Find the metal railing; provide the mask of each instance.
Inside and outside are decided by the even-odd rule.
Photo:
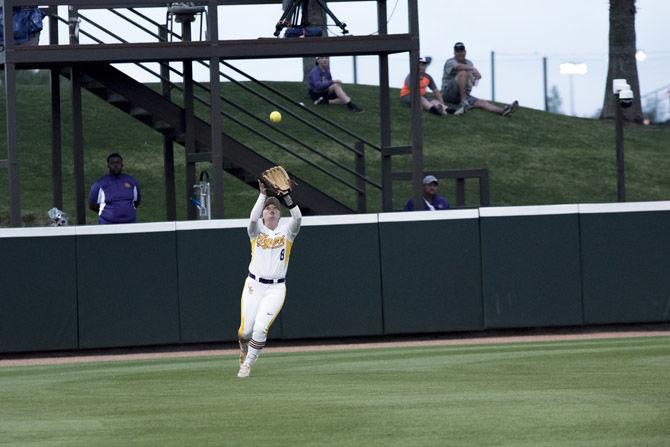
[[[221,100],[236,111],[249,118],[255,123],[278,134],[299,146],[318,158],[322,162],[315,162],[256,128],[244,122],[234,115],[222,110],[221,115],[242,128],[299,160],[307,165],[349,188],[357,194],[360,208],[360,195],[365,196],[365,185],[381,190],[382,185],[365,175],[364,161],[364,147],[367,146],[377,153],[383,152],[380,147],[352,131],[328,118],[306,107],[301,103],[268,84],[257,79],[224,60],[220,64],[245,78],[254,85],[259,87],[298,108],[297,112],[237,80],[219,69],[219,75],[237,87],[265,102],[301,123],[331,142],[343,148],[349,153],[354,154],[355,160],[354,168],[350,167],[308,144],[291,134],[276,126],[271,125],[228,97],[221,95]],[[109,12],[159,41],[166,42],[166,35],[181,41],[183,37],[133,8],[126,9],[157,29],[157,33],[116,10],[109,8]],[[76,12],[81,21],[121,43],[130,42],[83,14]],[[134,64],[173,89],[184,92],[183,87],[148,67],[143,62]],[[335,174],[332,170],[325,167],[323,161],[353,176],[355,184]],[[325,129],[326,125],[354,139],[353,144],[348,143]],[[77,31],[98,44],[106,44],[103,40],[94,36],[85,29],[79,27]],[[184,79],[183,73],[167,63],[160,62],[171,73]],[[194,100],[207,108],[212,105],[207,99],[194,94]],[[211,95],[211,89],[200,82],[192,81],[194,86]],[[300,116],[302,111],[321,123],[315,124]],[[72,26],[72,20],[57,16],[59,21]],[[209,63],[197,60],[203,66],[209,68]]]

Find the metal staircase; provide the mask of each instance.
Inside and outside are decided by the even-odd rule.
[[[128,114],[144,124],[184,145],[186,140],[184,109],[155,91],[108,64],[79,64],[76,68],[82,72],[82,87],[108,103]],[[222,133],[223,153],[223,169],[230,174],[253,187],[257,187],[257,180],[260,172],[276,164],[225,133]],[[299,201],[304,214],[349,214],[355,211],[302,179],[290,173],[297,183],[295,194]],[[196,117],[194,133],[196,145],[196,152],[188,155],[197,162],[211,161],[211,131],[210,124]],[[66,67],[60,72],[66,77],[70,78],[70,68]]]
[[[16,101],[16,70],[48,68],[51,72],[52,182],[53,204],[62,208],[63,192],[60,76],[71,79],[72,142],[77,224],[86,222],[86,195],[81,90],[85,89],[163,135],[163,164],[166,219],[177,219],[173,142],[185,146],[185,195],[179,199],[187,205],[187,219],[196,219],[194,207],[188,201],[192,194],[197,162],[215,162],[212,181],[213,216],[223,218],[223,180],[221,175],[224,171],[257,189],[258,173],[279,162],[300,173],[295,193],[305,214],[343,214],[368,212],[369,199],[381,199],[381,208],[388,211],[393,209],[391,156],[410,153],[411,147],[392,147],[388,68],[389,54],[409,52],[410,60],[418,64],[417,0],[409,0],[410,33],[388,34],[386,3],[379,1],[377,7],[378,33],[371,35],[293,39],[219,39],[218,10],[220,6],[265,4],[268,0],[208,0],[207,5],[207,40],[192,41],[190,20],[182,20],[180,35],[166,22],[161,24],[153,12],[165,8],[165,1],[120,2],[77,0],[66,2],[55,0],[42,10],[48,15],[49,29],[48,44],[43,38],[40,46],[24,48],[9,42],[0,54],[0,66],[5,68],[6,110],[13,111]],[[235,60],[310,57],[325,55],[373,55],[379,58],[380,88],[380,143],[374,143],[271,85],[253,77],[229,63]],[[16,117],[10,111],[7,122],[7,159],[0,159],[0,169],[8,169],[10,181],[10,219],[12,227],[21,225],[20,188]],[[253,102],[278,111],[291,120],[292,126],[273,126],[239,100],[251,96]],[[162,92],[153,90],[113,67],[117,64],[133,64],[148,73],[161,84]],[[412,124],[413,146],[420,148],[420,108],[414,107]],[[210,82],[206,85],[194,80],[194,64],[207,67]],[[422,157],[416,157],[413,180],[418,186]],[[181,90],[181,101],[173,102],[171,95],[172,89]],[[230,82],[225,96],[221,94],[221,79]],[[67,34],[59,32],[59,24],[67,27]],[[288,132],[293,126],[304,131]],[[221,119],[225,120],[225,133],[221,128]],[[158,62],[161,72],[152,70]],[[381,167],[370,172],[369,166]]]

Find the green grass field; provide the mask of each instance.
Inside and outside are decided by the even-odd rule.
[[[616,166],[613,123],[553,114],[526,108],[524,104],[510,120],[477,109],[461,117],[440,117],[423,113],[425,170],[489,168],[491,177],[491,205],[528,205],[605,202],[616,202]],[[165,221],[165,205],[162,163],[162,136],[88,93],[83,93],[86,190],[100,176],[107,172],[105,158],[110,152],[119,151],[125,158],[126,171],[140,181],[145,196],[137,217],[140,222]],[[52,207],[50,171],[50,94],[45,73],[32,80],[23,79],[18,89],[17,114],[23,217],[26,226],[47,224],[46,212]],[[629,201],[670,200],[669,157],[670,126],[626,125],[625,136],[627,197]],[[307,97],[303,83],[272,82],[273,87],[375,143],[380,139],[378,87],[347,84],[346,89],[365,110],[363,114],[349,113],[345,107],[313,106]],[[353,177],[334,165],[319,160],[272,129],[283,129],[353,169],[353,157],[342,148],[286,114],[279,125],[265,127],[225,105],[224,109],[276,141],[281,142],[328,170],[352,182]],[[354,208],[355,194],[330,178],[306,166],[304,162],[279,151],[265,140],[224,119],[224,131]],[[70,86],[62,81],[64,210],[74,217],[75,204],[71,141]],[[257,192],[230,175],[224,175],[224,218],[247,218]],[[401,146],[410,143],[410,110],[399,103],[397,88],[391,91],[392,145]],[[246,106],[256,116],[266,123],[272,107],[227,82],[222,87],[224,96]],[[184,149],[175,145],[178,220],[185,220]],[[6,170],[0,170],[0,226],[8,225],[9,192]],[[400,209],[411,194],[410,182],[395,182],[394,187],[394,209]],[[375,181],[380,182],[381,170],[379,156],[369,150],[365,169]],[[478,206],[477,181],[466,182],[468,206]],[[394,157],[393,169],[397,171],[411,170],[411,157]],[[380,194],[369,187],[369,212],[380,211]],[[455,184],[449,180],[440,185],[440,192],[455,202]],[[0,158],[5,158],[5,128],[0,127]],[[0,122],[5,122],[4,93],[0,89]],[[326,129],[352,145],[353,139],[333,129]],[[97,221],[93,212],[87,212],[88,223]],[[197,169],[212,169],[208,163],[200,163]],[[208,112],[198,107],[198,114],[205,117]]]
[[[0,445],[63,446],[124,445],[325,446],[665,446],[670,445],[670,337],[638,338],[488,345],[399,348],[293,353],[264,353],[247,380],[236,379],[237,356],[230,356],[0,368]]]

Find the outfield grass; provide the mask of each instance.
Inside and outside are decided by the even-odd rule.
[[[430,170],[489,168],[491,176],[491,204],[496,205],[526,205],[604,202],[616,202],[616,168],[613,123],[547,113],[522,107],[509,120],[475,109],[462,117],[444,118],[425,113],[423,117],[425,169]],[[125,157],[126,171],[139,179],[145,198],[137,216],[140,222],[163,221],[165,217],[161,135],[84,91],[83,99],[86,173],[86,188],[106,172],[105,156],[117,150]],[[50,172],[50,107],[48,83],[25,83],[19,86],[17,110],[23,217],[26,225],[46,224],[46,211],[52,206]],[[669,158],[670,126],[626,125],[625,134],[627,200],[633,201],[670,200]],[[347,90],[366,111],[355,115],[340,106],[314,106],[306,96],[302,83],[274,82],[272,86],[377,144],[380,138],[377,86],[348,85]],[[280,124],[267,128],[224,105],[225,110],[276,141],[282,142],[326,169],[352,182],[353,178],[339,168],[316,158],[271,129],[283,129],[353,169],[355,159],[342,148],[286,114]],[[223,128],[241,141],[354,208],[355,195],[330,178],[308,167],[301,161],[276,149],[265,140],[224,119]],[[65,81],[62,88],[63,134],[63,167],[66,212],[75,215],[75,205],[71,147],[70,92]],[[246,218],[257,192],[230,175],[224,175],[225,218]],[[410,110],[399,103],[397,88],[391,91],[392,145],[399,146],[410,144]],[[224,96],[246,106],[256,116],[267,122],[273,107],[225,82],[222,87]],[[185,220],[184,149],[175,145],[178,203],[178,219]],[[0,225],[7,225],[9,201],[6,170],[0,170]],[[395,182],[394,187],[394,207],[399,210],[411,194],[409,182]],[[378,154],[368,150],[367,173],[379,183],[381,170]],[[477,181],[467,183],[467,206],[478,205]],[[411,170],[411,157],[394,157],[393,170]],[[369,212],[380,211],[380,194],[370,187]],[[454,182],[442,182],[439,191],[455,202]],[[0,158],[5,158],[5,126],[0,126]],[[327,130],[352,145],[352,138],[326,126]],[[4,93],[0,90],[0,122],[4,122]],[[198,105],[197,114],[207,118],[208,112]],[[197,171],[212,168],[208,163],[200,163]],[[88,223],[96,222],[95,214],[88,212]]]
[[[246,380],[236,379],[237,356],[0,368],[0,445],[39,446],[169,445],[282,446],[314,445],[355,446],[666,446],[670,444],[670,336],[611,340],[527,343],[497,345],[396,348],[300,353],[265,353]]]

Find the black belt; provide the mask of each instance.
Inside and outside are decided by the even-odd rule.
[[[249,272],[248,276],[253,279],[256,280],[261,283],[266,284],[284,283],[285,282],[285,278],[283,278],[275,280],[262,278],[257,278],[253,273]]]

